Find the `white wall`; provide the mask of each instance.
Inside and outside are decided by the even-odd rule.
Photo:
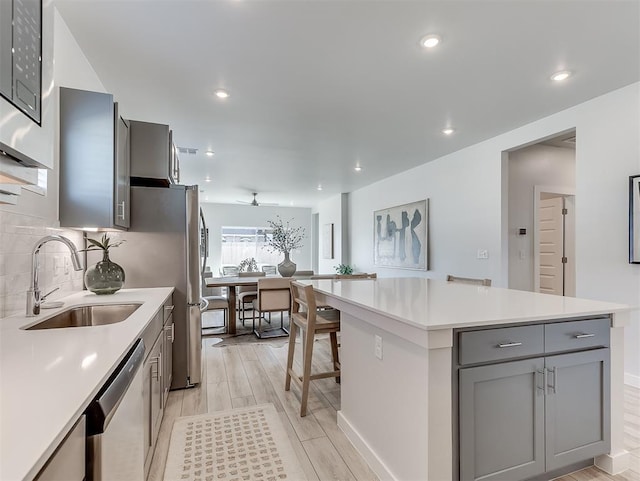
[[[544,145],[534,145],[510,153],[508,169],[508,213],[509,217],[508,232],[509,256],[509,267],[508,287],[515,289],[534,291],[534,247],[533,243],[534,235],[534,186],[555,186],[575,188],[575,148],[562,148]],[[518,235],[518,228],[527,228],[527,234],[523,236]]]
[[[214,273],[219,272],[221,251],[221,228],[225,226],[242,227],[268,227],[268,220],[276,220],[276,216],[280,216],[284,222],[291,219],[291,226],[302,226],[305,230],[305,237],[302,248],[291,253],[291,260],[296,263],[298,270],[311,270],[312,239],[311,234],[311,208],[277,207],[262,206],[258,207],[242,205],[203,203],[201,205],[209,231],[209,257],[208,264]]]
[[[341,194],[319,203],[317,206],[317,211],[319,215],[319,235],[318,258],[318,273],[323,274],[335,274],[335,266],[349,263],[343,244],[343,240],[347,234],[347,230],[343,227],[346,221],[343,211],[347,200],[347,195]],[[333,224],[333,258],[324,258],[323,254],[324,248],[324,229],[327,224]]]
[[[466,276],[491,278],[496,286],[506,286],[508,281],[507,210],[503,208],[502,184],[503,152],[573,129],[577,130],[576,163],[576,295],[580,297],[627,303],[637,308],[632,314],[632,325],[625,331],[627,378],[640,380],[640,333],[638,307],[640,303],[640,266],[628,264],[628,176],[640,173],[640,140],[639,99],[640,83],[636,83],[589,101],[353,192],[350,197],[350,228],[352,261],[361,270],[377,270],[380,276],[424,276],[442,278],[448,273]],[[424,198],[430,198],[430,271],[426,272],[381,268],[373,269],[372,211]],[[489,250],[489,260],[478,260],[475,254],[480,248]]]
[[[81,232],[59,229],[58,212],[58,176],[59,172],[58,143],[58,86],[65,86],[105,92],[104,87],[58,12],[52,8],[53,46],[43,46],[44,50],[52,48],[55,65],[53,75],[55,84],[50,93],[50,117],[43,118],[43,126],[55,133],[46,143],[53,154],[52,169],[48,171],[46,196],[23,190],[17,205],[0,205],[0,318],[24,311],[26,292],[29,286],[31,263],[31,250],[39,238],[51,234],[59,234],[69,237],[79,247],[83,246]],[[57,286],[61,289],[50,296],[52,300],[82,289],[82,272],[77,273],[69,268],[69,252],[61,243],[49,243],[40,258],[41,289],[46,292]]]

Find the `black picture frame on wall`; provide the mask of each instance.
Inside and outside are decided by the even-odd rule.
[[[629,176],[629,263],[636,264],[640,264],[640,175]]]
[[[42,30],[43,0],[0,0],[0,96],[10,103],[34,122],[41,127],[42,105]]]

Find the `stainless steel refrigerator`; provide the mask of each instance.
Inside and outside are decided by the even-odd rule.
[[[201,285],[200,242],[201,232],[206,232],[206,227],[199,224],[201,219],[198,200],[198,186],[172,185],[168,187],[131,187],[131,223],[129,231],[120,236],[127,241],[117,248],[117,261],[125,270],[125,288],[175,286],[173,295],[175,332],[173,347],[173,374],[172,389],[191,387],[201,382]]]

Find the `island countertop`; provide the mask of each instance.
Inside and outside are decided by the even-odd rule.
[[[107,379],[164,302],[173,293],[173,288],[152,288],[148,289],[127,289],[108,296],[98,296],[85,290],[62,299],[65,303],[61,308],[46,310],[36,317],[14,316],[0,320],[0,479],[10,481],[33,479]],[[141,303],[140,307],[123,322],[101,326],[38,330],[24,329],[73,306],[121,303]]]
[[[628,454],[623,447],[624,434],[622,413],[623,395],[624,326],[628,324],[632,307],[613,303],[421,278],[379,278],[374,280],[354,279],[299,281],[313,286],[318,304],[332,306],[341,311],[341,408],[337,415],[338,425],[380,479],[418,479],[447,480],[456,479],[460,470],[455,423],[458,381],[455,365],[459,337],[455,330],[481,330],[537,324],[552,325],[573,321],[606,318],[611,325],[608,340],[611,411],[603,414],[611,425],[611,450],[596,457],[595,464],[609,473],[622,472],[628,462]]]
[[[625,305],[585,299],[558,296],[501,288],[480,286],[423,278],[380,278],[373,280],[322,280],[300,281],[305,284],[312,284],[317,293],[384,316],[425,331],[539,321],[553,319],[564,319],[629,311],[630,307]]]

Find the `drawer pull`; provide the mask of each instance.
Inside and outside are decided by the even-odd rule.
[[[498,344],[498,347],[501,348],[514,347],[523,345],[522,344],[522,342],[510,342],[506,343]]]
[[[174,305],[169,305],[171,306],[165,306],[164,308],[165,312],[170,313],[174,310]]]
[[[581,339],[595,337],[595,334],[591,333],[589,334],[584,334],[574,335],[575,339]]]

